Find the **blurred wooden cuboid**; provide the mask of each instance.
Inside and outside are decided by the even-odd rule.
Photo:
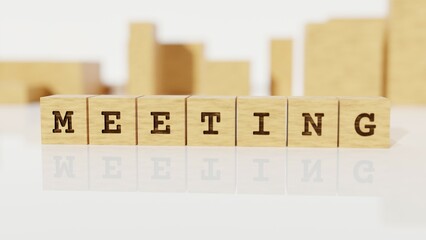
[[[309,24],[306,29],[305,52],[305,95],[310,96],[330,96],[334,95],[347,96],[384,96],[385,80],[385,21],[381,19],[336,19],[325,23],[317,24]]]
[[[205,59],[204,52],[204,45],[201,43],[183,43],[163,44],[158,42],[156,38],[155,25],[150,23],[131,23],[130,28],[129,53],[129,76],[127,88],[129,94],[141,94],[145,95],[160,94],[166,94],[185,95],[192,94],[215,95],[250,95],[249,63],[244,61],[209,61]]]
[[[422,0],[391,0],[389,25],[388,46],[387,96],[395,103],[400,104],[426,104],[426,10],[426,1]]]
[[[70,62],[0,62],[0,103],[25,103],[33,101],[38,101],[40,97],[52,94],[98,94],[105,93],[106,89],[102,84],[100,80],[100,67],[98,63]]]

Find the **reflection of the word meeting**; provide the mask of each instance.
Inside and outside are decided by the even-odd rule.
[[[351,150],[323,149],[296,149],[274,148],[232,148],[194,147],[145,147],[127,146],[123,147],[83,146],[43,146],[43,181],[45,190],[72,190],[117,191],[172,192],[238,193],[265,194],[312,195],[379,195],[386,180],[386,151],[382,154],[375,152]]]

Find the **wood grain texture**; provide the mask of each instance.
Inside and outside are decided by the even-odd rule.
[[[187,99],[187,145],[192,146],[235,146],[236,122],[236,97],[227,96],[217,97],[213,96],[209,97],[192,96]]]
[[[128,58],[129,76],[127,88],[127,93],[135,95],[148,94],[156,94],[157,90],[158,66],[157,62],[159,49],[155,34],[155,28],[154,24],[148,23],[132,23],[130,26],[130,36]]]
[[[381,97],[341,97],[339,100],[340,107],[339,134],[339,147],[376,148],[388,148],[390,138],[389,134],[390,124],[390,102],[388,99]]]
[[[144,96],[138,98],[138,145],[144,145],[186,146],[186,98],[189,96],[165,96],[157,95],[155,96]]]
[[[237,97],[237,146],[286,146],[287,101],[287,97]]]
[[[11,80],[24,82],[31,89],[38,89],[43,88],[52,94],[100,94],[105,92],[105,88],[100,80],[100,67],[98,63],[82,62],[0,62],[0,81],[11,81]]]
[[[426,16],[425,11],[426,5],[426,1],[422,0],[390,0],[390,11],[388,45],[388,69],[387,96],[395,104],[426,104],[426,34]]]
[[[288,147],[337,147],[338,131],[338,99],[334,97],[290,97],[288,100]],[[317,128],[315,128],[311,122],[307,120],[310,116]]]
[[[178,95],[183,95],[192,94],[195,90],[196,84],[200,81],[201,75],[201,70],[204,59],[204,48],[202,44],[198,43],[194,43],[192,44],[163,44],[159,45],[158,70],[157,94]]]
[[[209,62],[205,62],[203,70],[204,70],[200,82],[197,86],[196,94],[201,95],[208,95],[215,96],[213,95],[233,96],[237,95],[242,96],[246,96],[250,94],[250,79],[249,75],[250,67],[249,62],[239,61],[241,62],[210,61]]]
[[[87,106],[89,95],[54,95],[40,98],[41,128],[42,144],[88,144]]]
[[[306,31],[305,58],[305,96],[382,96],[384,92],[385,23],[382,19],[337,19],[326,23],[320,24],[311,24],[307,26]]]
[[[292,50],[293,44],[292,40],[288,39],[273,39],[270,44],[270,62],[271,66],[270,70],[271,74],[271,95],[278,96],[291,96],[292,67]]]
[[[89,120],[89,143],[97,145],[133,145],[137,144],[137,129],[136,125],[137,111],[136,100],[137,96],[104,95],[103,95],[90,98],[88,102]]]

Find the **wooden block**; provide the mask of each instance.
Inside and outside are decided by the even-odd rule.
[[[422,0],[392,0],[390,6],[390,13],[388,45],[388,67],[387,96],[393,103],[400,104],[426,104],[426,54],[426,15],[424,10],[426,7],[426,1]]]
[[[158,66],[157,62],[158,54],[158,46],[155,34],[155,26],[150,23],[134,23],[130,25],[129,55],[128,64],[129,68],[128,93],[135,95],[145,94],[148,95],[157,94],[157,83],[156,85]]]
[[[46,88],[42,87],[29,87],[29,84],[23,81],[16,80],[18,81],[0,81],[0,104],[23,104],[32,102],[39,101],[41,97],[49,95],[49,93]]]
[[[236,97],[210,97],[192,96],[187,99],[187,144],[191,146],[235,146],[236,122]]]
[[[42,144],[88,144],[87,111],[87,107],[89,95],[54,95],[40,98],[41,126]]]
[[[99,145],[133,145],[137,144],[137,129],[136,124],[137,113],[136,96],[104,95],[103,95],[90,98],[88,102],[89,114],[89,143]]]
[[[388,148],[390,138],[389,134],[390,124],[390,102],[388,99],[381,97],[361,97],[357,98],[353,97],[343,97],[338,99],[340,103],[339,144],[340,147],[351,147],[374,148]]]
[[[0,81],[0,104],[22,104],[30,102],[30,100],[28,97],[28,85],[21,81]]]
[[[211,61],[205,63],[203,68],[204,72],[200,82],[197,86],[197,91],[195,92],[199,95],[218,95],[233,96],[237,95],[241,96],[245,96],[250,95],[249,62],[227,62]]]
[[[341,19],[322,24],[312,24],[308,25],[306,30],[305,63],[305,96],[382,96],[384,92],[384,50],[385,22],[380,19]]]
[[[334,97],[290,97],[288,100],[288,133],[287,138],[289,147],[337,147],[338,133],[338,99]]]
[[[155,96],[145,96],[138,98],[138,145],[156,145],[179,146],[186,146],[186,98],[189,96],[162,96],[159,95]]]
[[[280,96],[291,96],[292,65],[292,49],[293,45],[292,40],[288,39],[273,39],[270,44],[270,61],[271,69],[270,67],[271,77],[271,95]]]
[[[193,94],[196,85],[200,80],[201,69],[203,61],[203,51],[204,49],[202,44],[163,44],[159,46],[158,69],[158,79],[157,94],[178,95]]]
[[[0,81],[10,81],[11,79],[24,82],[31,89],[39,89],[43,88],[52,94],[99,94],[105,92],[105,88],[100,80],[100,68],[98,63],[82,62],[0,62]]]
[[[286,146],[287,99],[286,97],[237,97],[237,146]]]

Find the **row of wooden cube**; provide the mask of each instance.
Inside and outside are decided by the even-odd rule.
[[[137,145],[202,146],[278,146],[301,147],[389,147],[390,102],[386,98],[378,97],[237,97],[177,96],[129,96],[107,95],[92,96],[82,95],[55,95],[41,98],[41,112],[42,144],[86,144]]]

